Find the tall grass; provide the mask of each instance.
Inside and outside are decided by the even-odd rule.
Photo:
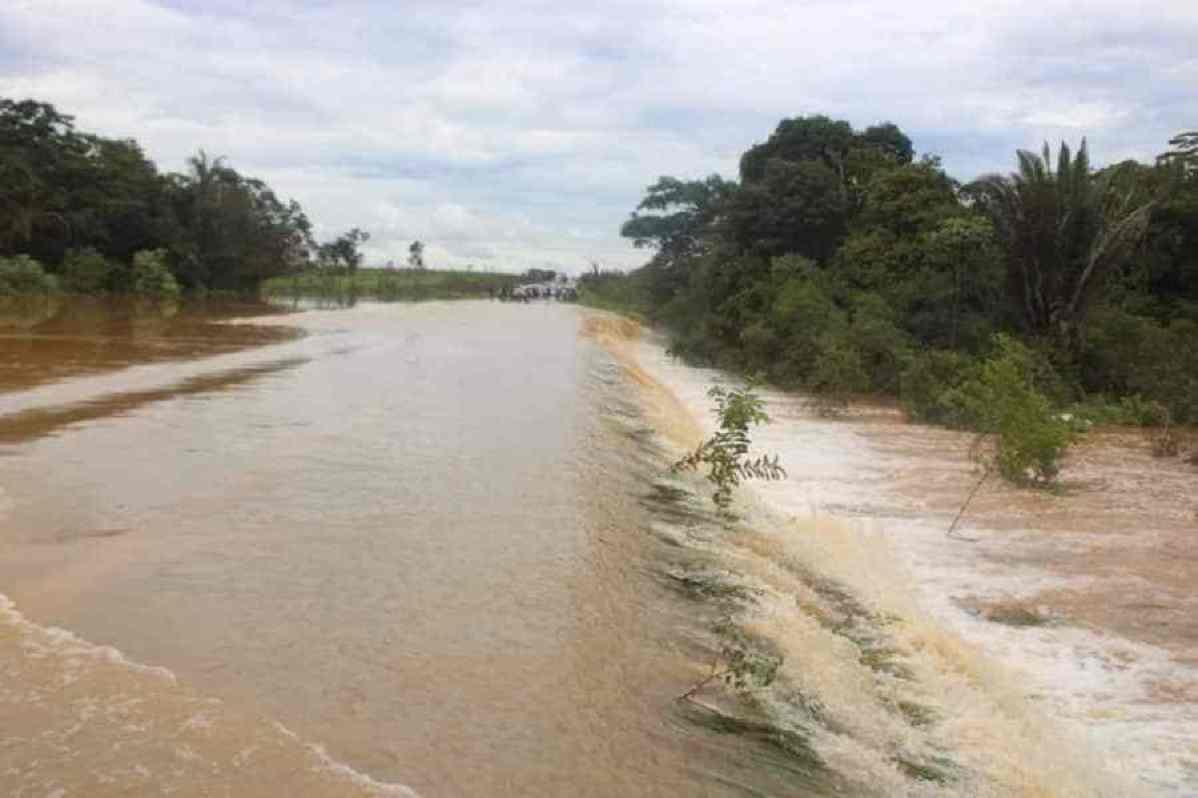
[[[360,269],[352,273],[336,273],[324,271],[311,271],[267,280],[262,287],[263,296],[302,297],[332,297],[355,296],[388,300],[461,299],[487,297],[497,294],[502,287],[514,287],[521,279],[517,274],[452,270],[408,270]]]

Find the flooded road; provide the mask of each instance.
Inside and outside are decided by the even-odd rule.
[[[657,578],[643,493],[663,465],[644,438],[626,379],[602,349],[578,333],[579,310],[565,305],[518,306],[481,303],[374,305],[192,328],[193,352],[169,324],[153,336],[171,342],[173,359],[128,354],[148,348],[134,333],[39,326],[5,341],[7,360],[24,364],[0,399],[0,586],[11,601],[0,618],[0,790],[8,794],[114,795],[174,789],[189,794],[273,795],[290,783],[295,794],[389,793],[430,795],[784,795],[805,777],[758,745],[690,721],[674,699],[694,678],[691,634],[703,634],[702,620]],[[63,370],[64,351],[110,348],[134,365]]]
[[[0,633],[0,792],[16,795],[121,795],[172,791],[187,795],[994,795],[1059,796],[1188,795],[1190,724],[1187,560],[1160,572],[1155,622],[1139,622],[1133,607],[1101,608],[1083,556],[1115,563],[1119,551],[1076,542],[1111,506],[1036,504],[1001,491],[984,493],[965,531],[1006,542],[943,544],[943,529],[970,471],[945,450],[943,432],[905,425],[894,416],[830,422],[813,418],[795,397],[769,396],[776,423],[757,436],[792,472],[786,482],[740,492],[736,520],[713,515],[700,477],[670,475],[668,465],[710,425],[704,391],[722,375],[679,365],[631,325],[567,305],[461,302],[379,305],[268,316],[193,311],[146,323],[66,317],[7,332],[0,385]],[[1023,628],[990,621],[1001,602],[1023,601],[1052,622]],[[1183,551],[1184,513],[1150,533]],[[1110,467],[1096,449],[1076,481],[1106,480]],[[1184,488],[1181,472],[1149,478],[1162,497]],[[1050,556],[1030,519],[1061,534]],[[727,684],[737,663],[753,663],[741,686]],[[1144,646],[1120,671],[1116,648]],[[1155,702],[1133,697],[1155,677]]]

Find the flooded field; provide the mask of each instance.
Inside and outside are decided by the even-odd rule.
[[[348,795],[1190,795],[1196,787],[1195,695],[1193,477],[1179,462],[1152,461],[1132,440],[1096,434],[1071,459],[1063,497],[986,486],[956,540],[943,534],[972,478],[960,435],[908,425],[890,410],[860,410],[844,421],[816,419],[796,397],[769,396],[776,422],[757,436],[791,471],[787,481],[741,492],[735,521],[712,514],[702,479],[669,474],[669,463],[710,424],[704,392],[720,375],[679,365],[633,326],[569,306],[462,302],[324,309],[284,315],[190,309],[149,320],[123,310],[62,315],[4,332],[1,355],[0,436],[0,695],[0,792],[16,795]],[[740,689],[713,678],[741,661],[764,664]]]

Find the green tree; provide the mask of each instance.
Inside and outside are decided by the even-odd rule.
[[[647,189],[645,197],[621,228],[621,236],[631,239],[636,247],[654,249],[654,254],[645,268],[649,281],[648,287],[654,301],[660,304],[666,302],[685,284],[688,271],[695,257],[701,254],[715,231],[712,226],[722,208],[735,189],[735,184],[724,180],[719,175],[712,175],[702,180],[686,181],[671,177],[662,177]]]
[[[106,256],[127,262],[135,250],[161,244],[162,178],[134,141],[106,138],[76,131],[72,118],[57,111],[52,105],[31,101],[0,100],[0,247],[11,251],[18,247],[51,264],[59,262],[69,247],[91,246]]]
[[[894,123],[885,122],[874,126],[869,127],[857,137],[861,146],[875,149],[891,157],[899,164],[906,164],[911,163],[914,157],[914,149],[911,139],[902,132]]]
[[[848,208],[839,175],[823,161],[791,161],[777,158],[766,162],[761,179],[745,183],[729,198],[722,223],[727,235],[742,251],[767,257],[788,254],[800,254],[818,261],[825,260],[833,254],[845,232]]]
[[[72,118],[60,113],[51,105],[30,100],[16,101],[0,97],[0,255],[24,252],[43,259],[54,260],[56,253],[46,245],[64,246],[69,237],[69,223],[65,214],[67,207],[67,189],[84,158],[86,144],[75,131]]]
[[[171,250],[177,270],[189,286],[253,292],[264,278],[297,270],[307,264],[312,244],[310,223],[297,202],[284,202],[262,181],[242,176],[221,158],[211,159],[202,150],[189,161],[190,173],[171,177],[169,193],[173,211]]]
[[[14,253],[18,251],[31,249],[35,241],[35,234],[45,232],[65,240],[69,233],[69,225],[64,214],[54,209],[55,203],[51,191],[26,162],[11,153],[0,155],[0,252]]]
[[[342,269],[351,274],[359,268],[364,257],[358,247],[370,239],[370,234],[357,228],[353,228],[332,241],[321,245],[318,251],[320,263],[326,268]]]
[[[821,163],[837,176],[845,207],[851,211],[858,206],[857,193],[875,172],[910,163],[914,154],[911,141],[897,126],[888,122],[873,126],[860,133],[854,131],[850,123],[820,115],[783,119],[768,140],[751,148],[742,156],[740,167],[742,185],[765,180],[769,163],[774,160]]]
[[[957,198],[957,184],[933,161],[927,160],[876,171],[861,189],[861,206],[853,221],[854,228],[861,230],[883,230],[896,237],[911,236],[930,231],[946,218],[962,215],[963,209]]]
[[[946,308],[949,316],[947,342],[950,348],[957,348],[962,339],[963,317],[985,318],[999,302],[997,266],[999,257],[993,226],[987,219],[974,216],[947,218],[925,237],[923,247],[928,265],[934,272],[951,277],[950,294]],[[944,297],[929,297],[933,303],[940,304]],[[967,337],[976,340],[976,324],[975,331]]]
[[[747,184],[765,179],[769,162],[776,160],[795,162],[809,161],[820,162],[838,176],[842,175],[848,154],[858,142],[850,123],[820,115],[783,119],[767,141],[753,146],[742,157],[740,163],[741,182]]]
[[[1123,285],[1126,291],[1121,300],[1139,304],[1135,311],[1164,321],[1182,316],[1198,320],[1198,168],[1188,167],[1183,159],[1161,160],[1154,168],[1130,161],[1111,168],[1112,179],[1131,187],[1142,195],[1155,197],[1142,249],[1136,253]]]
[[[988,214],[1006,251],[1008,292],[1030,333],[1052,337],[1068,352],[1076,354],[1081,348],[1086,313],[1093,298],[1109,277],[1128,260],[1146,230],[1152,202],[1139,202],[1135,195],[1092,173],[1084,139],[1075,158],[1067,145],[1061,144],[1055,171],[1047,143],[1041,156],[1025,151],[1018,152],[1019,170],[1007,177],[990,175],[979,180],[973,190],[983,210]]]
[[[679,257],[691,254],[698,249],[722,203],[736,186],[714,174],[702,180],[685,181],[665,175],[647,189],[645,196],[627,221],[621,226],[621,236],[632,239],[635,247],[647,247]]]
[[[412,242],[409,248],[408,264],[411,269],[418,270],[425,270],[424,251],[425,246],[421,241],[417,240]]]

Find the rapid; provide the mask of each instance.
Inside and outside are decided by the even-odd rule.
[[[1091,530],[1112,511],[1080,488],[1061,505],[995,490],[984,492],[964,531],[981,542],[943,540],[943,529],[972,478],[955,437],[904,423],[884,408],[835,422],[818,419],[794,396],[768,395],[775,422],[754,437],[764,451],[778,452],[791,475],[785,482],[740,490],[735,521],[712,514],[701,478],[671,474],[668,465],[710,427],[705,389],[726,376],[681,365],[631,323],[567,305],[480,303],[369,304],[263,316],[260,310],[64,314],[0,336],[0,793],[16,795],[120,795],[170,791],[186,795],[1188,795],[1198,788],[1198,738],[1187,555],[1186,474],[1167,470],[1143,479],[1166,499],[1122,508],[1174,555],[1173,569],[1127,566],[1126,573],[1087,566],[1087,557],[1127,563],[1126,551]],[[1095,574],[1152,584],[1150,601],[1173,631],[1142,621],[1147,610],[1105,608]],[[736,690],[709,676],[746,648],[780,663],[772,681]],[[1085,454],[1081,481],[1108,478],[1102,449]],[[990,620],[1016,604],[1043,623],[1015,626]]]

